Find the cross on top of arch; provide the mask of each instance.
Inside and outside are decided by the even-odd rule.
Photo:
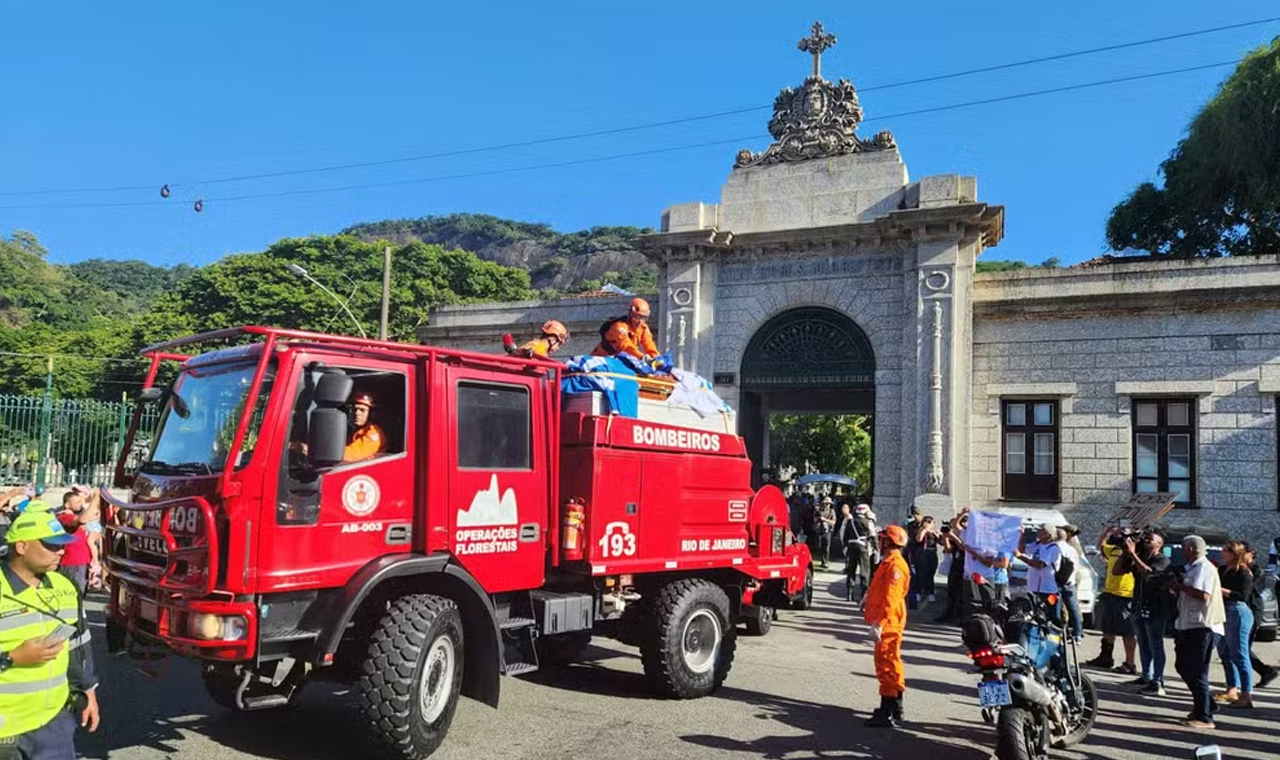
[[[798,42],[798,48],[811,54],[813,58],[813,76],[816,78],[820,77],[820,61],[822,53],[836,44],[837,40],[836,36],[825,32],[821,21],[815,21],[812,27],[810,36],[802,39]]]

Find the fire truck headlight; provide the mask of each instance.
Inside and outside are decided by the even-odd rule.
[[[244,618],[240,616],[223,616],[210,613],[192,613],[188,619],[189,632],[192,637],[207,640],[241,640],[245,638],[247,631],[247,624]]]

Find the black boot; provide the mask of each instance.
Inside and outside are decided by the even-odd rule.
[[[886,697],[882,696],[880,705],[865,722],[865,726],[877,728],[896,728],[898,724],[894,721],[893,714],[893,708],[894,698]]]
[[[895,723],[900,724],[905,722],[903,702],[903,698],[904,692],[900,691],[892,703],[891,716]]]
[[[1109,642],[1104,640],[1101,646],[1101,653],[1095,658],[1086,662],[1085,664],[1096,667],[1108,669],[1112,668],[1114,664],[1113,656],[1115,643],[1114,640]]]

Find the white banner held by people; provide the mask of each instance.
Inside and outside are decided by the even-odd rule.
[[[1012,556],[1018,547],[1022,528],[1021,519],[1017,516],[977,511],[970,511],[968,524],[961,536],[963,541],[981,555],[993,557],[1002,551]],[[967,577],[976,573],[985,575],[986,568],[971,555],[966,554],[965,563],[965,573]]]

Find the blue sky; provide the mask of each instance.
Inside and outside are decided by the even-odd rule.
[[[623,224],[655,226],[665,205],[696,200],[715,202],[738,147],[765,148],[768,110],[587,139],[357,169],[230,183],[209,180],[492,146],[770,104],[780,87],[800,84],[810,64],[795,44],[819,18],[840,41],[824,58],[824,75],[849,78],[860,89],[938,74],[1280,15],[1273,0],[1032,3],[666,2],[366,2],[60,3],[0,0],[0,95],[0,194],[49,189],[135,187],[146,189],[47,195],[0,195],[0,234],[31,229],[62,263],[94,257],[138,258],[158,264],[207,263],[231,252],[259,250],[280,237],[331,233],[355,222],[466,211],[548,223],[561,230]],[[862,94],[866,137],[883,128],[894,131],[912,178],[952,172],[978,176],[979,199],[1006,206],[1006,239],[983,257],[1074,262],[1102,253],[1108,211],[1138,183],[1149,179],[1230,67],[886,121],[879,116],[1066,85],[1233,60],[1280,32],[1274,23],[1098,55]],[[440,179],[724,140],[729,144],[541,170]],[[433,178],[389,187],[232,200],[227,198]],[[157,192],[166,182],[175,189],[167,202]],[[200,215],[190,209],[195,198],[207,199]]]

